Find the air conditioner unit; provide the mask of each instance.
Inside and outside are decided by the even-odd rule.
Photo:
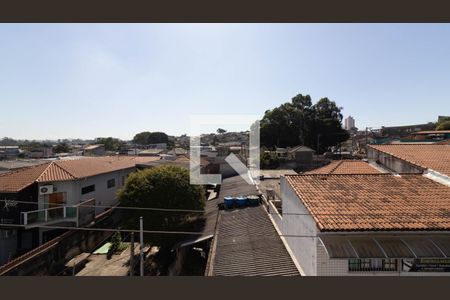
[[[41,186],[39,189],[40,196],[41,195],[49,194],[53,193],[53,185],[44,185],[46,186]]]

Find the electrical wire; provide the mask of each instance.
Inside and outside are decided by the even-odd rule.
[[[171,209],[167,208],[143,207],[133,207],[113,206],[91,205],[75,205],[71,206],[63,205],[57,205],[52,208],[67,207],[84,207],[99,208],[120,209],[139,210],[160,211],[175,212],[198,213],[207,213],[210,211],[200,210]],[[355,214],[337,213],[315,213],[314,216],[351,216],[355,217]],[[280,213],[272,212],[267,212],[268,214],[275,215],[288,215],[313,216],[309,213],[296,213],[284,212]],[[364,216],[371,216],[376,217],[383,216],[394,216],[398,217],[399,213],[388,214],[384,213],[370,213],[368,214],[364,214]],[[7,200],[0,200],[0,202],[9,202],[13,201],[17,203],[38,205],[39,203],[23,201]],[[401,215],[407,216],[411,215],[414,216],[418,216],[419,214],[414,212],[408,213],[402,212]],[[420,213],[420,217],[421,216],[434,216],[437,214],[429,213]]]

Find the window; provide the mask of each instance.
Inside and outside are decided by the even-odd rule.
[[[95,190],[95,185],[91,185],[89,186],[83,187],[81,190],[81,194],[86,194],[92,192],[96,191]]]
[[[122,176],[122,187],[125,183],[125,181],[126,177],[124,176]]]
[[[397,271],[397,259],[349,259],[348,263],[349,272],[374,271]]]
[[[115,187],[115,179],[113,178],[114,179],[109,179],[107,182],[107,188],[110,188]]]

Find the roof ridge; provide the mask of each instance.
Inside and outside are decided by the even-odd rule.
[[[354,175],[361,176],[387,176],[392,175],[393,177],[393,174],[389,173],[349,173],[342,174],[336,173],[327,173],[321,174],[315,173],[312,173],[308,174],[286,174],[282,176],[287,177],[295,177],[314,176],[356,176]],[[411,175],[422,176],[422,174],[408,173],[400,173],[400,175]]]
[[[72,177],[74,178],[72,179],[77,179],[78,177],[74,175],[62,166],[56,162],[55,161],[55,165],[59,167],[60,169],[64,171]]]
[[[56,166],[68,174],[75,179],[77,178],[74,176],[69,172],[58,164],[57,163],[56,161],[52,161],[45,169],[37,178],[35,181],[39,181],[43,176],[43,175],[47,173],[51,166],[55,165]]]
[[[338,161],[337,165],[333,168],[331,170],[329,173],[329,174],[333,174],[333,173],[343,162],[343,160],[339,160],[341,161]]]

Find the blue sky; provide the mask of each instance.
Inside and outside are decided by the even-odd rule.
[[[146,130],[178,135],[188,132],[190,114],[214,113],[263,115],[264,111],[289,100],[298,93],[310,94],[314,101],[327,97],[343,107],[344,116],[353,115],[359,128],[424,123],[436,120],[438,115],[450,115],[450,24],[0,24],[0,136],[31,139],[86,138],[109,136],[131,139],[135,133]]]

